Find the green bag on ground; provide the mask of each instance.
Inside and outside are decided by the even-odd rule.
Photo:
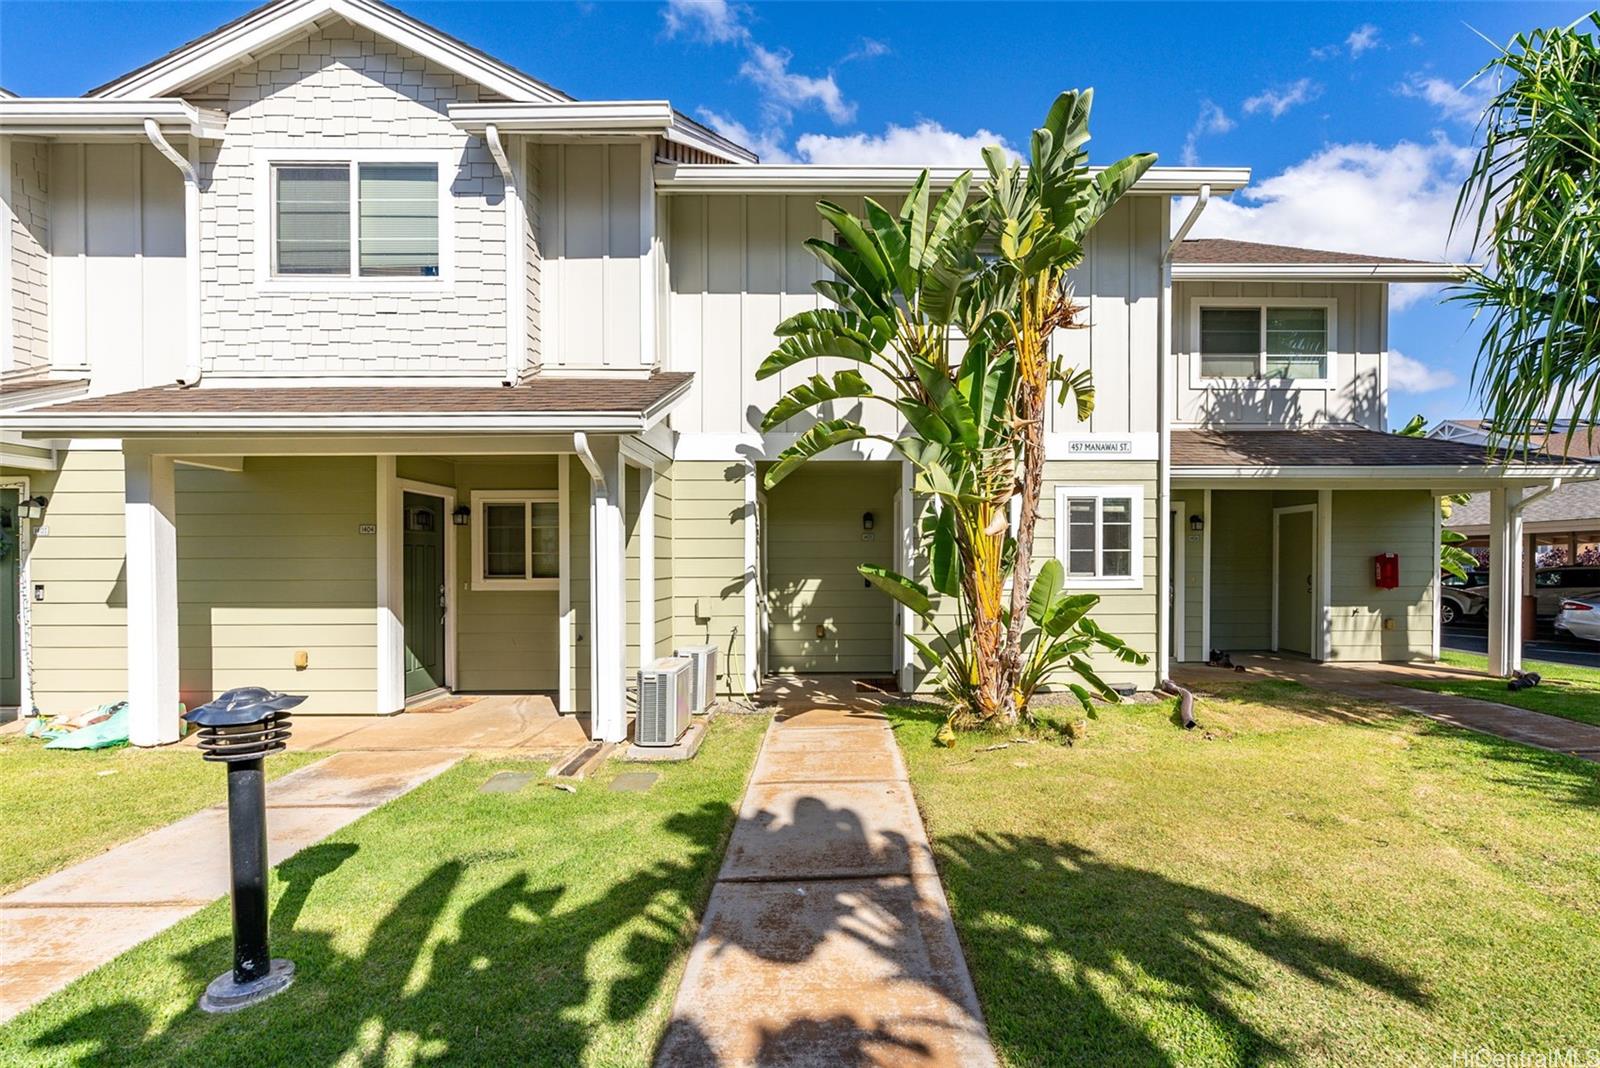
[[[104,706],[115,710],[106,720],[72,731],[47,742],[43,748],[74,750],[99,749],[129,743],[129,710],[126,702],[119,702],[115,705]]]

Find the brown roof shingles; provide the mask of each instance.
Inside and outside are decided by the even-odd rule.
[[[1172,462],[1175,467],[1334,467],[1439,466],[1443,467],[1498,466],[1503,460],[1481,445],[1430,438],[1415,438],[1356,428],[1331,427],[1305,430],[1194,430],[1172,432]],[[1559,457],[1537,456],[1515,458],[1522,462],[1560,463]]]
[[[1424,261],[1342,252],[1337,252],[1218,238],[1186,239],[1174,250],[1173,262],[1181,264],[1216,265],[1263,265],[1296,266],[1414,264],[1420,264]]]
[[[36,410],[52,415],[279,414],[511,414],[644,412],[686,384],[693,376],[686,372],[658,372],[647,377],[538,377],[516,387],[430,386],[234,387],[208,388],[156,387],[74,400]]]

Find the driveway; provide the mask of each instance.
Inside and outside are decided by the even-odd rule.
[[[1523,655],[1525,659],[1545,661],[1583,667],[1600,668],[1600,643],[1572,638],[1555,631],[1547,625],[1541,625],[1536,638],[1524,642]],[[1443,628],[1442,643],[1445,648],[1482,655],[1487,654],[1487,631],[1481,626],[1462,624]]]

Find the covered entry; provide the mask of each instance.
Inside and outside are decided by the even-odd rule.
[[[893,602],[866,582],[856,570],[861,563],[896,568],[897,501],[901,466],[893,462],[815,462],[792,474],[767,495],[763,508],[762,550],[767,621],[766,670],[784,674],[846,673],[887,677],[896,667],[896,615]]]

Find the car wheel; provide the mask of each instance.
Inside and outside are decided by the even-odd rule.
[[[1454,602],[1447,599],[1442,601],[1441,612],[1441,622],[1445,625],[1452,625],[1458,620],[1458,611]]]

